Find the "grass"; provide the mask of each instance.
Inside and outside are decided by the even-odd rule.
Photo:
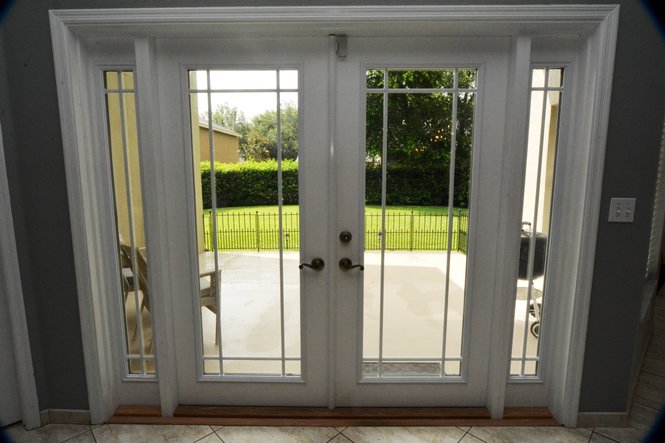
[[[391,206],[386,208],[386,250],[443,250],[447,248],[448,240],[448,208],[440,206]],[[279,245],[279,227],[278,210],[276,206],[253,206],[247,207],[219,208],[217,214],[218,249],[277,249]],[[300,241],[299,232],[299,205],[285,205],[283,209],[282,228],[283,236],[283,245],[285,249],[298,249]],[[382,207],[369,205],[365,210],[365,249],[381,249]],[[452,249],[465,250],[468,217],[468,209],[455,207],[453,216]],[[207,249],[212,249],[210,233],[212,232],[210,210],[205,210],[204,215],[205,240]],[[462,227],[463,234],[459,235]]]
[[[448,212],[448,207],[444,206],[386,206],[386,214],[398,214],[414,212],[414,214],[442,214],[446,215]],[[240,207],[218,208],[218,213],[231,214],[238,214],[250,212],[253,214],[257,212],[260,214],[273,214],[277,213],[277,206],[250,206],[248,207]],[[366,205],[366,214],[381,214],[381,207],[378,205]],[[283,213],[299,213],[299,205],[283,205]],[[460,211],[465,214],[469,211],[465,208],[455,208],[455,212]],[[210,209],[203,211],[209,213]]]

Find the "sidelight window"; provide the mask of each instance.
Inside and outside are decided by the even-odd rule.
[[[517,285],[510,372],[512,378],[534,377],[538,375],[543,313],[548,295],[545,291],[546,284],[547,258],[551,228],[554,179],[561,100],[564,86],[564,70],[559,67],[537,67],[532,70],[530,94],[530,108],[528,134],[528,146],[522,210],[522,220],[518,278]]]
[[[124,357],[127,363],[127,373],[131,375],[155,375],[155,362],[153,352],[152,316],[150,310],[150,295],[148,284],[147,256],[144,225],[142,189],[141,185],[139,144],[137,134],[136,101],[133,71],[125,70],[104,71],[104,91],[106,102],[106,118],[112,173],[120,276],[122,295],[118,299],[123,315]]]

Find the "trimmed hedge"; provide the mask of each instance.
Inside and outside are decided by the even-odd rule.
[[[242,163],[215,163],[217,207],[260,206],[277,204],[277,160],[258,162],[250,161]],[[444,206],[448,204],[448,169],[441,167],[430,167],[388,165],[387,205],[409,205]],[[283,204],[288,205],[298,204],[298,163],[293,160],[282,160]],[[366,205],[377,205],[381,204],[381,166],[377,164],[368,164],[366,170]],[[459,175],[456,179],[455,199],[453,203],[455,207],[468,207],[468,194],[469,186],[468,179]],[[204,160],[201,164],[201,172],[203,203],[205,209],[211,208],[210,185],[210,163]]]
[[[250,161],[242,163],[225,163],[215,162],[215,174],[217,207],[255,206],[274,205],[278,204],[277,189],[277,160],[272,160],[258,162]],[[288,205],[298,204],[298,163],[293,160],[282,160],[283,204]],[[203,207],[207,209],[211,208],[211,199],[210,186],[211,178],[209,161],[205,161],[200,164],[202,185]]]
[[[448,206],[448,201],[449,178],[448,167],[443,167],[408,165],[388,165],[387,172],[386,201],[388,205],[421,206]],[[366,183],[366,205],[381,205],[381,164],[367,164],[365,177]],[[469,183],[457,172],[455,179],[455,199],[453,203],[454,207],[468,207],[468,197]]]

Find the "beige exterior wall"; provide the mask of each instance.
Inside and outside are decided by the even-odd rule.
[[[145,246],[145,237],[140,176],[140,162],[138,148],[136,113],[134,93],[123,93],[125,128],[125,141],[127,145],[127,162],[125,163],[119,93],[109,93],[107,102],[109,133],[113,171],[114,193],[117,224],[121,242],[130,244],[132,236],[130,224],[127,184],[128,177],[130,190],[129,197],[131,201],[134,243],[139,248]],[[196,129],[192,131],[192,146],[196,148],[192,151],[194,170],[192,174],[195,190],[195,205],[197,232],[197,248],[199,253],[204,252],[203,208],[201,179],[199,165],[201,161],[209,160],[210,154],[208,128],[200,126],[198,105],[196,94],[191,95],[191,127]],[[239,161],[239,137],[213,130],[215,153],[215,160],[226,163],[235,163]],[[133,73],[123,73],[123,88],[133,88]],[[109,89],[118,89],[117,79],[109,77],[106,84]]]
[[[131,236],[128,197],[131,201],[134,242],[136,247],[145,247],[145,238],[138,145],[136,115],[135,98],[133,93],[126,93],[122,94],[125,125],[125,139],[127,146],[127,171],[125,167],[125,155],[123,147],[123,142],[120,93],[109,93],[107,99],[108,120],[113,176],[117,226],[122,243],[130,244]],[[123,88],[133,87],[133,73],[123,73]],[[110,82],[106,85],[110,88],[118,88],[117,84]],[[127,182],[129,182],[130,192],[127,192]]]
[[[221,132],[213,129],[214,145],[215,149],[214,156],[215,161],[225,163],[235,163],[239,162],[239,137]],[[200,156],[200,161],[210,161],[210,149],[208,127],[199,126]],[[193,118],[192,124],[198,124],[198,119],[195,123]]]
[[[194,129],[199,127],[198,115],[199,117],[197,94],[190,94],[190,104],[191,108],[190,117],[192,131],[193,163],[193,175],[195,191],[195,211],[197,231],[197,249],[199,254],[203,253],[205,249],[203,222],[203,212],[202,189],[200,169],[201,155],[201,150],[195,147],[200,146],[201,132]],[[207,130],[205,139],[207,140]]]

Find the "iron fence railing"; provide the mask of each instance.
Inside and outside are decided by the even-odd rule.
[[[411,211],[385,214],[385,222],[386,250],[448,250],[448,216],[445,212],[437,213],[419,213]],[[219,250],[279,250],[279,213],[261,213],[256,211],[238,213],[217,213],[216,223],[217,233],[217,246]],[[468,215],[465,210],[455,209],[453,215],[451,249],[466,253],[468,244]],[[299,223],[299,213],[282,213],[283,250],[298,250],[300,246]],[[365,250],[381,250],[381,213],[365,214]],[[213,231],[211,212],[205,212],[203,217],[204,243],[206,250],[213,250],[211,231]]]

